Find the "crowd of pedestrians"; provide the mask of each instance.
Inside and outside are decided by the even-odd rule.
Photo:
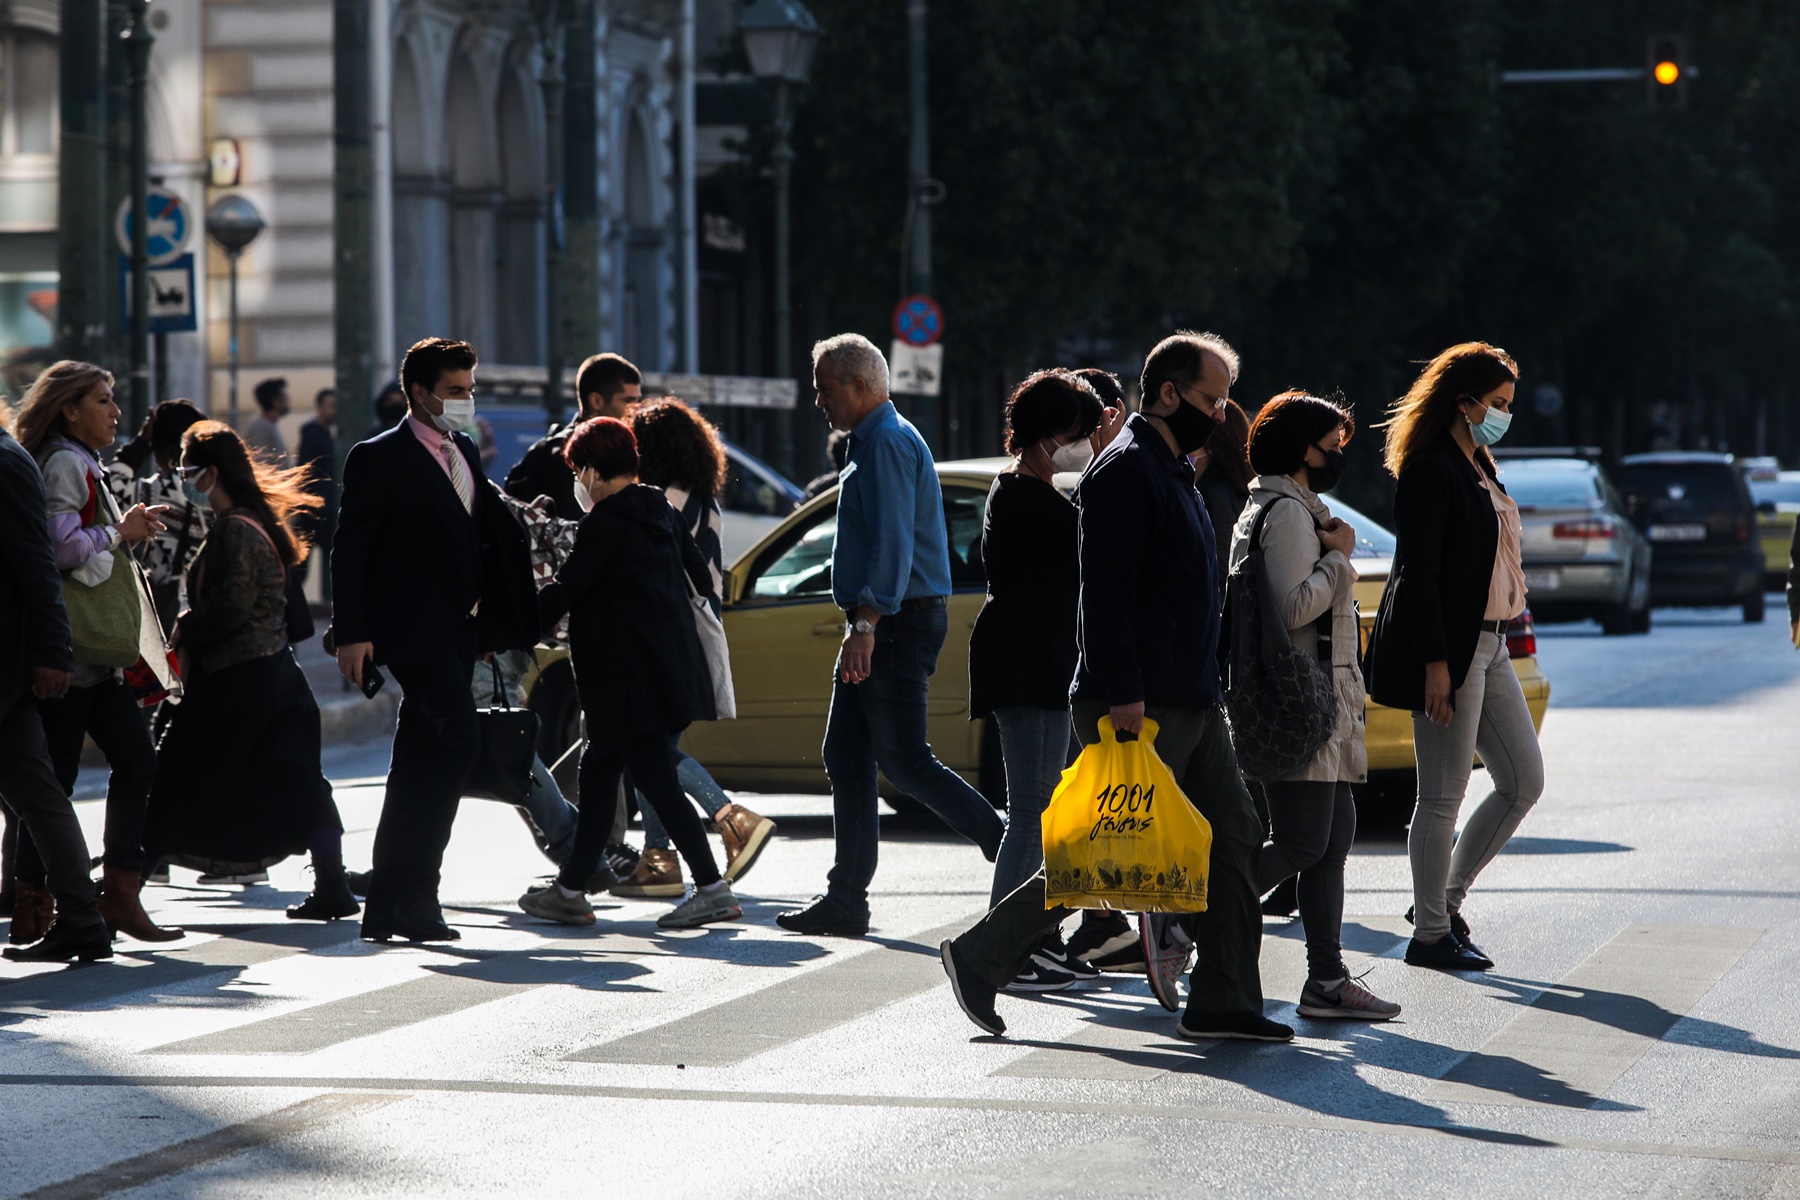
[[[998,994],[1063,990],[1110,969],[1142,972],[1168,1008],[1191,961],[1181,1036],[1286,1041],[1294,1030],[1264,1016],[1259,960],[1263,912],[1298,910],[1307,943],[1300,1016],[1384,1021],[1401,1012],[1346,970],[1341,943],[1346,863],[1357,824],[1351,789],[1366,780],[1365,697],[1411,713],[1420,787],[1408,846],[1415,888],[1407,963],[1456,971],[1492,968],[1462,912],[1471,888],[1544,789],[1543,761],[1504,638],[1525,602],[1518,514],[1487,450],[1506,430],[1519,369],[1501,350],[1474,342],[1441,353],[1387,414],[1384,463],[1396,481],[1396,560],[1365,652],[1353,592],[1355,531],[1329,507],[1358,424],[1342,399],[1287,391],[1247,411],[1231,398],[1239,355],[1219,336],[1181,331],[1147,354],[1133,405],[1118,377],[1098,368],[1041,370],[1021,381],[1005,403],[1005,465],[991,485],[979,547],[988,593],[970,643],[970,716],[994,722],[1005,772],[1006,817],[935,756],[926,735],[930,683],[949,632],[950,546],[936,468],[926,442],[891,402],[887,360],[865,337],[839,334],[814,346],[813,381],[838,470],[808,490],[838,489],[830,591],[845,620],[821,742],[832,794],[834,855],[820,894],[774,920],[802,936],[865,936],[879,852],[878,775],[920,802],[992,861],[989,913],[939,951],[959,1006],[986,1033],[1003,1033]],[[337,461],[335,392],[319,392],[292,464],[279,423],[290,405],[285,380],[265,380],[243,436],[182,400],[163,403],[121,450],[110,374],[87,363],[57,362],[30,387],[0,443],[0,796],[11,959],[105,959],[117,934],[155,943],[184,935],[149,918],[139,893],[170,861],[259,867],[306,853],[315,883],[291,919],[352,918],[371,942],[456,940],[438,899],[443,850],[482,761],[485,697],[513,695],[538,646],[567,645],[582,720],[577,804],[538,758],[514,803],[556,873],[519,897],[525,915],[568,925],[595,925],[595,892],[675,900],[657,925],[684,929],[743,917],[735,886],[770,847],[776,823],[736,803],[679,744],[690,724],[730,717],[735,704],[723,629],[722,511],[729,462],[716,428],[678,398],[645,400],[638,368],[614,353],[581,364],[576,419],[535,443],[499,488],[487,480],[473,345],[432,337],[414,345],[375,408],[381,430]],[[1204,913],[1072,912],[1048,902],[1040,821],[1067,766],[1109,728],[1130,737],[1155,724],[1155,750],[1213,831]],[[300,584],[310,558],[320,560],[332,621],[324,639],[349,687],[401,693],[370,869],[347,869],[339,814],[321,764],[320,712],[292,647],[313,633]],[[1292,644],[1329,682],[1331,724],[1297,768],[1248,780],[1227,714],[1236,590],[1250,572]],[[70,800],[88,738],[109,766],[103,855],[93,864]],[[1494,783],[1457,837],[1455,826],[1477,753]],[[642,850],[625,843],[634,806],[646,826]]]

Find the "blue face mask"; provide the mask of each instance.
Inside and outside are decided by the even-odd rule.
[[[1500,441],[1509,428],[1512,418],[1509,413],[1490,407],[1480,424],[1470,424],[1470,431],[1473,441],[1480,446],[1491,446]]]
[[[199,509],[207,511],[210,507],[209,493],[199,489],[193,479],[182,479],[182,490],[189,502]]]

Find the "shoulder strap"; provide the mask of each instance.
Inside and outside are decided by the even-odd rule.
[[[280,553],[271,536],[262,525],[251,516],[233,511],[227,514],[228,518],[242,521],[257,532],[275,553],[278,563],[280,560]]]

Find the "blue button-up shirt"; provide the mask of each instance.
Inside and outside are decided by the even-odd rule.
[[[851,433],[845,469],[841,472],[832,573],[833,597],[846,610],[869,605],[885,616],[898,612],[905,600],[949,596],[951,585],[947,534],[940,487],[931,453],[918,431],[887,401],[866,416]]]

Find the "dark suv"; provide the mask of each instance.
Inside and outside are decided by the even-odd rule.
[[[1756,509],[1742,473],[1731,455],[1699,452],[1665,452],[1624,457],[1613,477],[1625,499],[1627,513],[1652,544],[1652,597],[1655,604],[1706,607],[1741,606],[1745,622],[1761,622],[1764,617],[1761,552],[1756,537]]]

